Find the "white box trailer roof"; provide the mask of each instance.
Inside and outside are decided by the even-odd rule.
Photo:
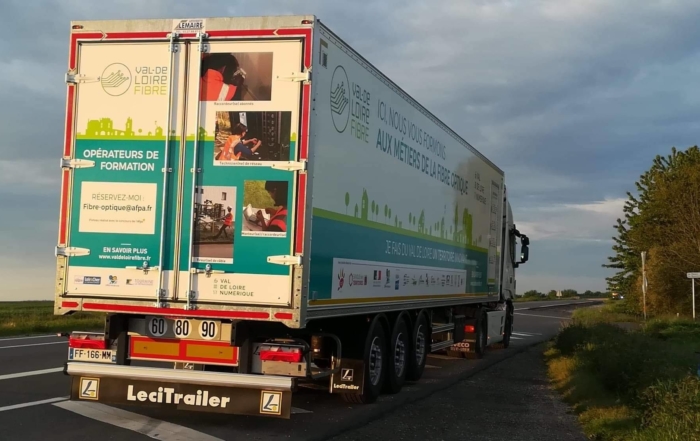
[[[88,311],[211,318],[279,321],[292,328],[304,327],[309,319],[367,312],[499,300],[505,192],[503,172],[312,16],[186,19],[73,21],[70,47],[60,223],[57,256],[56,314]]]

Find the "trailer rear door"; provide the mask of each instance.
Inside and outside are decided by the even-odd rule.
[[[290,305],[292,296],[292,264],[296,263],[293,247],[297,173],[302,164],[296,162],[302,80],[302,43],[298,40],[268,40],[264,41],[210,41],[200,63],[191,62],[189,66],[189,89],[188,102],[195,103],[199,94],[199,106],[187,106],[187,133],[193,133],[198,126],[202,135],[198,142],[188,136],[185,170],[196,170],[194,183],[190,172],[185,174],[181,216],[182,230],[179,263],[178,297],[184,299],[190,294],[196,302],[235,303],[261,305]],[[220,83],[222,65],[227,86]]]
[[[140,300],[153,299],[158,306],[175,301],[195,303],[286,306],[292,301],[293,244],[297,175],[304,165],[296,161],[302,83],[303,79],[301,40],[201,40],[128,41],[87,40],[76,45],[77,69],[70,79],[77,90],[73,112],[74,154],[63,158],[64,170],[70,170],[68,235],[56,252],[68,257],[65,291],[67,296]]]

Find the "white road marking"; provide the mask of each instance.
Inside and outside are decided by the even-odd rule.
[[[290,411],[291,414],[301,414],[312,413],[314,412],[309,410],[293,407],[292,407]]]
[[[40,370],[23,372],[11,374],[0,375],[0,380],[4,380],[25,377],[39,375],[47,374],[52,373],[61,372],[65,369],[62,366],[57,368],[53,368]]]
[[[82,416],[129,430],[163,441],[182,441],[194,439],[204,441],[222,441],[221,439],[186,427],[152,418],[142,415],[111,407],[100,403],[75,401],[65,401],[52,404],[55,406]]]
[[[433,365],[426,364],[425,363],[425,368],[435,369],[439,369],[442,367]]]
[[[535,333],[526,333],[522,332],[518,333],[519,332],[514,332],[511,334],[515,335],[527,337],[530,337],[538,335],[542,335],[543,334]]]
[[[68,344],[68,341],[62,341],[58,342],[40,343],[22,345],[4,346],[0,346],[0,350],[4,349],[19,348],[25,347],[40,346],[50,345],[63,344]]]
[[[0,412],[29,407],[46,404],[54,403],[67,400],[70,397],[58,397],[37,401],[24,403],[13,405],[8,406],[0,407]]]
[[[517,313],[516,311],[515,315],[529,316],[534,317],[548,318],[552,319],[571,320],[571,318],[569,317],[559,317],[551,316],[539,315],[531,314]]]
[[[512,336],[510,338],[513,340],[521,340],[524,338]]]
[[[8,341],[21,340],[29,339],[50,338],[60,338],[56,336],[58,335],[53,334],[53,335],[30,336],[20,337],[4,338],[0,339],[0,342]]]

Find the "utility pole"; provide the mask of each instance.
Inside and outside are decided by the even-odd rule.
[[[695,279],[700,278],[700,272],[690,272],[692,273],[687,273],[687,278],[691,279],[692,287],[692,315],[694,321],[696,319],[695,302]]]
[[[646,276],[645,265],[646,251],[641,251],[642,265],[642,280],[643,302],[643,308],[644,320],[646,321],[647,317],[646,304],[647,280]]]

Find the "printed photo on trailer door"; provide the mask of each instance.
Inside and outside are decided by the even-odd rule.
[[[202,54],[202,65],[200,75],[201,88],[200,101],[217,101],[221,102],[240,101],[270,101],[272,96],[272,82],[273,52],[239,53],[216,52]]]
[[[285,181],[245,181],[244,188],[244,194],[242,236],[275,237],[286,237],[288,217],[287,208],[289,196],[289,183]]]
[[[235,230],[236,186],[200,186],[195,189],[195,194],[193,254],[193,261],[203,263],[233,263]]]
[[[216,115],[214,153],[214,165],[247,165],[251,163],[270,161],[284,161],[289,160],[291,143],[291,112],[247,112],[236,111],[224,112],[218,111]]]

